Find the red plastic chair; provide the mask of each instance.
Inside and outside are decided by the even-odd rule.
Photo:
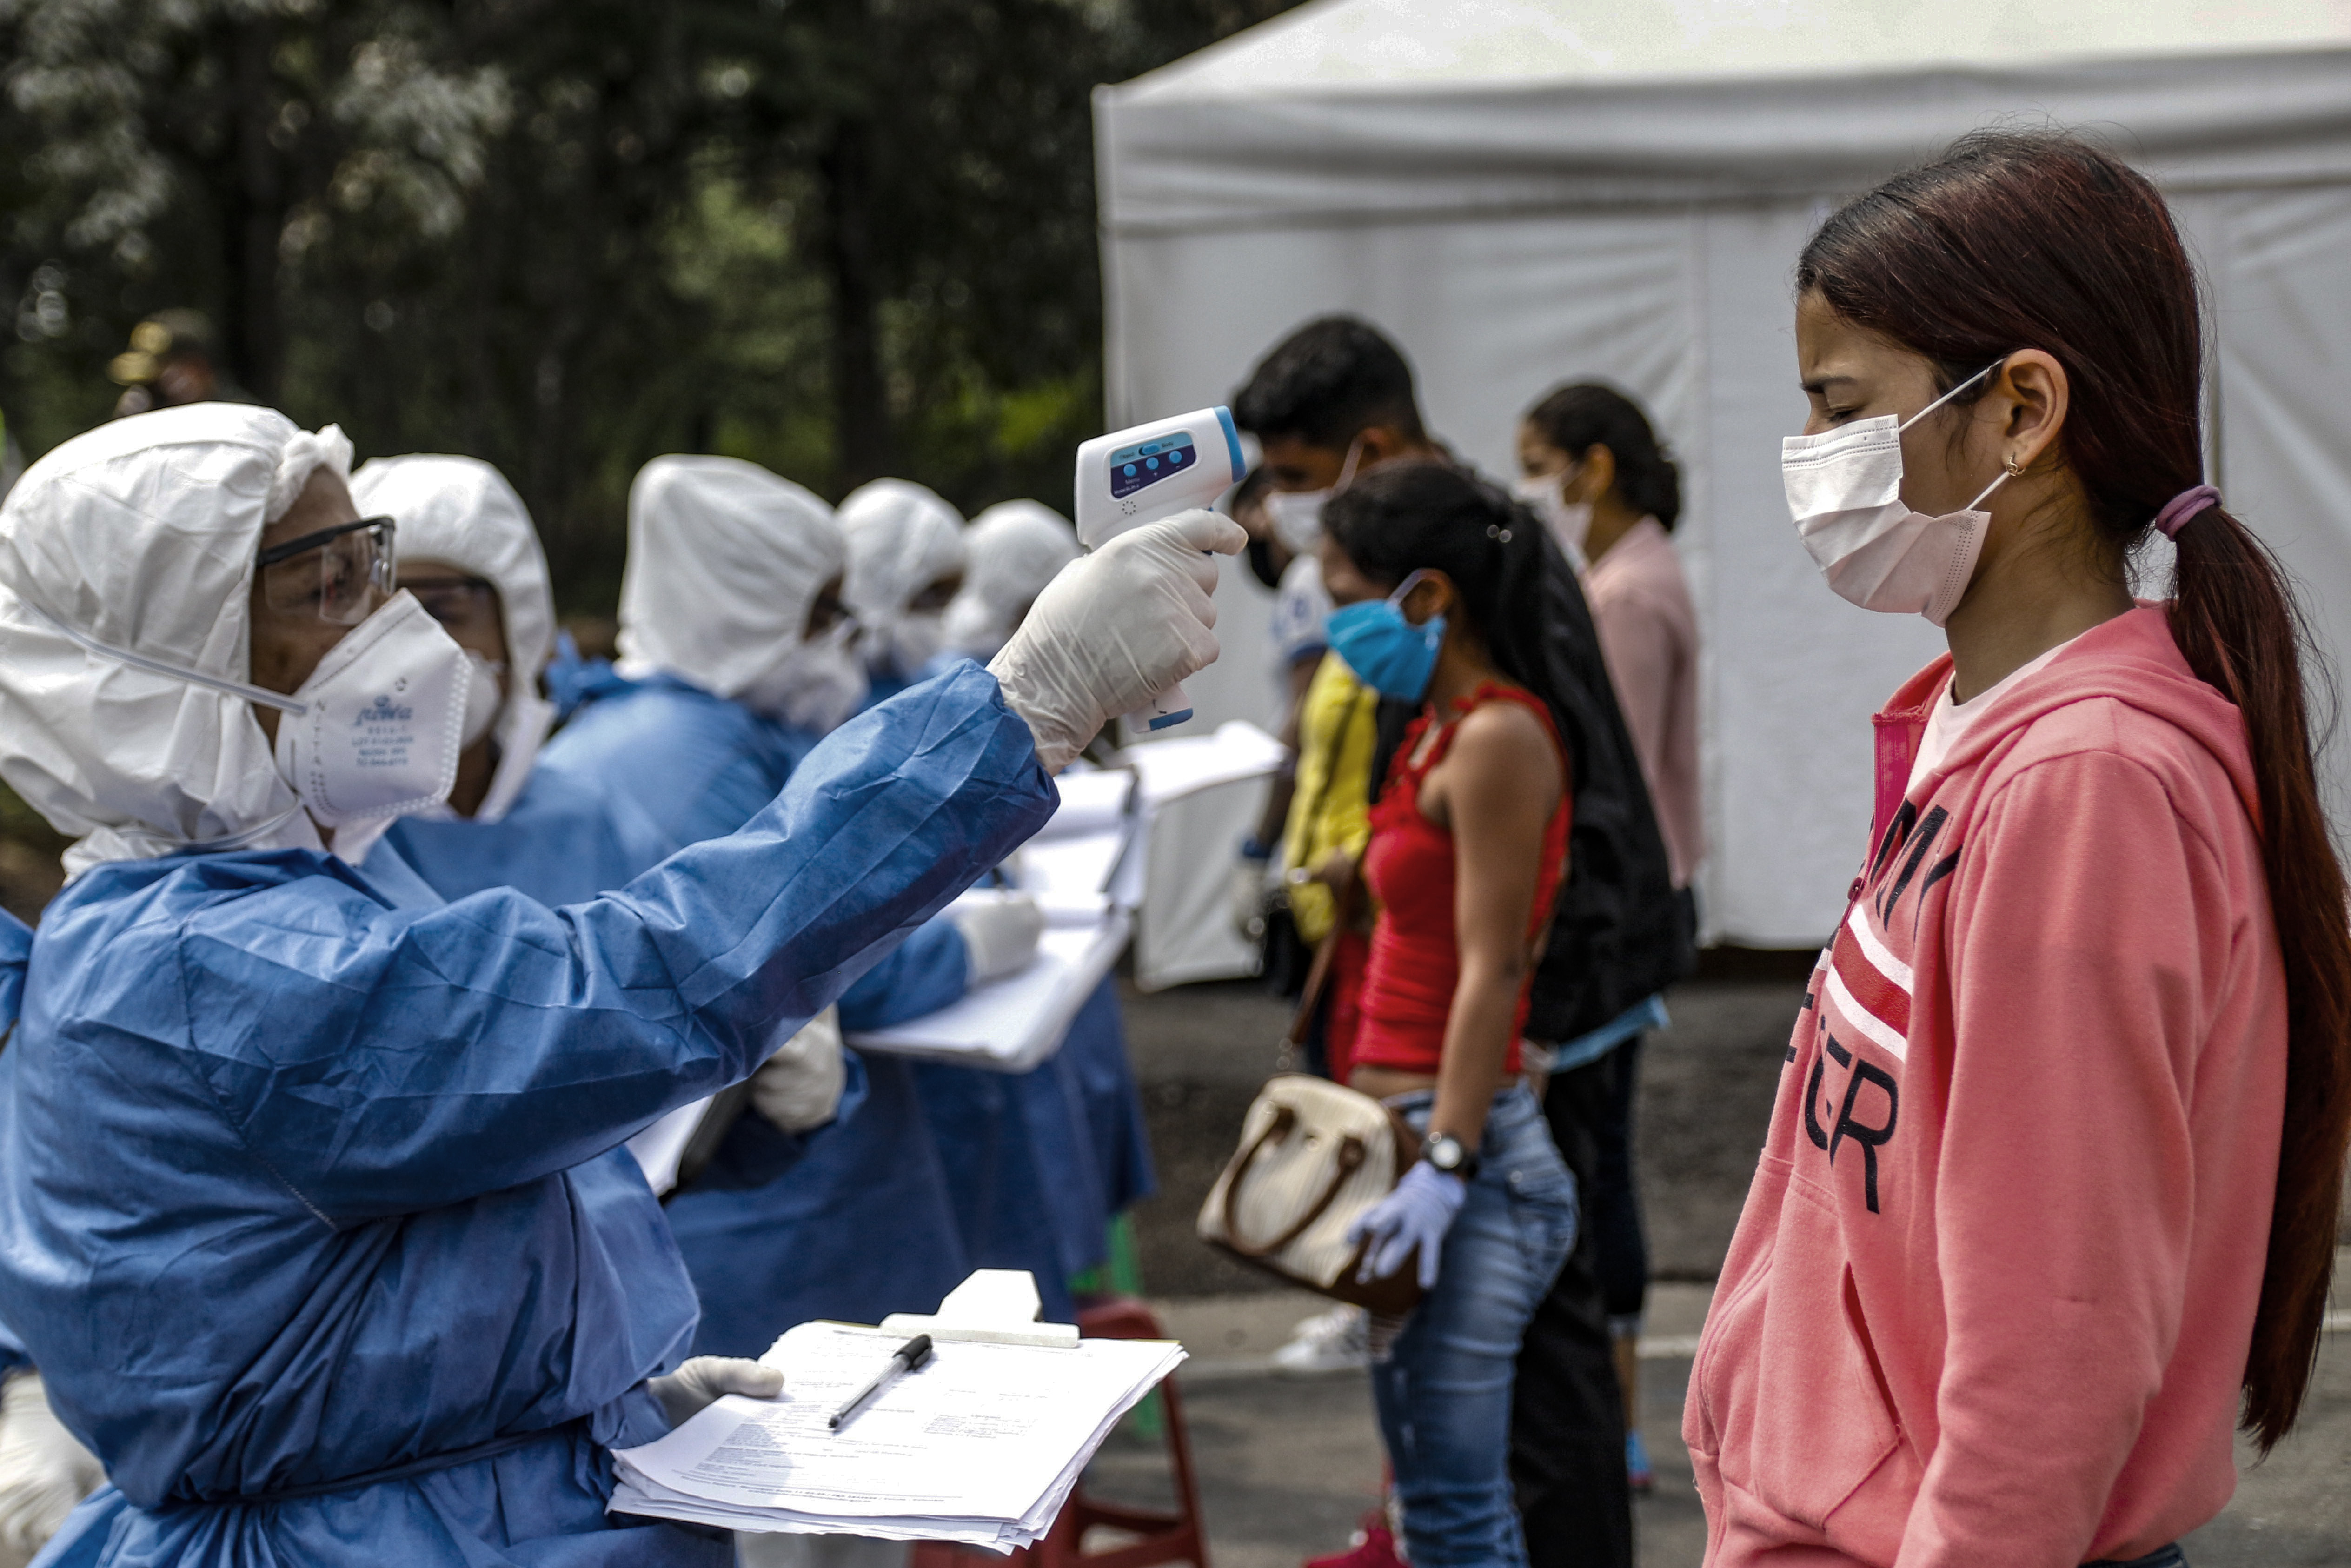
[[[998,1568],[1008,1563],[1015,1568],[1158,1568],[1162,1564],[1185,1563],[1209,1568],[1196,1480],[1178,1387],[1172,1377],[1159,1385],[1165,1439],[1178,1503],[1176,1511],[1139,1509],[1090,1498],[1081,1479],[1046,1536],[1036,1546],[1014,1552],[1008,1559],[945,1542],[919,1542],[911,1549],[909,1568]],[[1111,1297],[1080,1308],[1078,1321],[1082,1337],[1164,1340],[1167,1335],[1145,1304],[1130,1297]],[[1087,1533],[1099,1525],[1136,1537],[1114,1547],[1089,1553],[1082,1546]]]

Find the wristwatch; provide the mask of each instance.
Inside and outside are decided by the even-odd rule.
[[[1475,1178],[1479,1164],[1475,1153],[1449,1134],[1431,1133],[1425,1138],[1419,1156],[1442,1173],[1458,1176],[1466,1181]]]

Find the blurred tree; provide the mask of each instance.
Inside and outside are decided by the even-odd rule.
[[[234,378],[306,423],[342,422],[363,452],[465,450],[499,464],[534,507],[568,607],[608,609],[617,589],[628,481],[660,451],[716,449],[755,459],[831,496],[883,471],[928,482],[968,510],[1020,493],[1067,507],[1068,450],[1100,421],[1100,298],[1089,94],[1283,9],[1290,0],[0,0],[0,298],[16,298],[16,341],[0,358],[0,409],[30,454],[102,417],[114,398],[102,367],[148,311],[193,305],[219,323]]]

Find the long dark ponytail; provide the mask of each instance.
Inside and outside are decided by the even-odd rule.
[[[2064,367],[2073,395],[2060,441],[2119,575],[2128,552],[2145,543],[2157,511],[2200,479],[2201,327],[2197,277],[2163,200],[2149,183],[2107,152],[2067,134],[1981,133],[1960,141],[1935,162],[1899,176],[1833,214],[1805,248],[1795,280],[1846,319],[1928,358],[1944,387],[2023,347],[2046,350]],[[2265,545],[2218,504],[2206,506],[2179,528],[2170,626],[2188,664],[2242,712],[2257,784],[2264,868],[2285,970],[2288,1032],[2283,1134],[2267,1259],[2244,1384],[2244,1426],[2265,1451],[2294,1426],[2314,1363],[2333,1261],[2351,1121],[2351,944],[2344,873],[2321,807],[2304,690],[2308,634],[2284,574]]]

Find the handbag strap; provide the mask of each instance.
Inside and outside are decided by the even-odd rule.
[[[1333,1173],[1322,1194],[1293,1224],[1271,1240],[1254,1245],[1242,1240],[1237,1209],[1238,1190],[1257,1155],[1270,1143],[1282,1140],[1298,1123],[1295,1109],[1281,1104],[1265,1130],[1255,1138],[1235,1164],[1227,1182],[1222,1204],[1227,1245],[1244,1258],[1261,1259],[1276,1254],[1292,1243],[1329,1209],[1352,1175],[1364,1164],[1367,1155],[1363,1141],[1352,1134],[1343,1135],[1333,1157]]]
[[[1285,1053],[1301,1053],[1333,967],[1338,941],[1351,924],[1363,901],[1363,878],[1361,867],[1334,901],[1332,926],[1317,946],[1299,1001],[1279,1045]]]

